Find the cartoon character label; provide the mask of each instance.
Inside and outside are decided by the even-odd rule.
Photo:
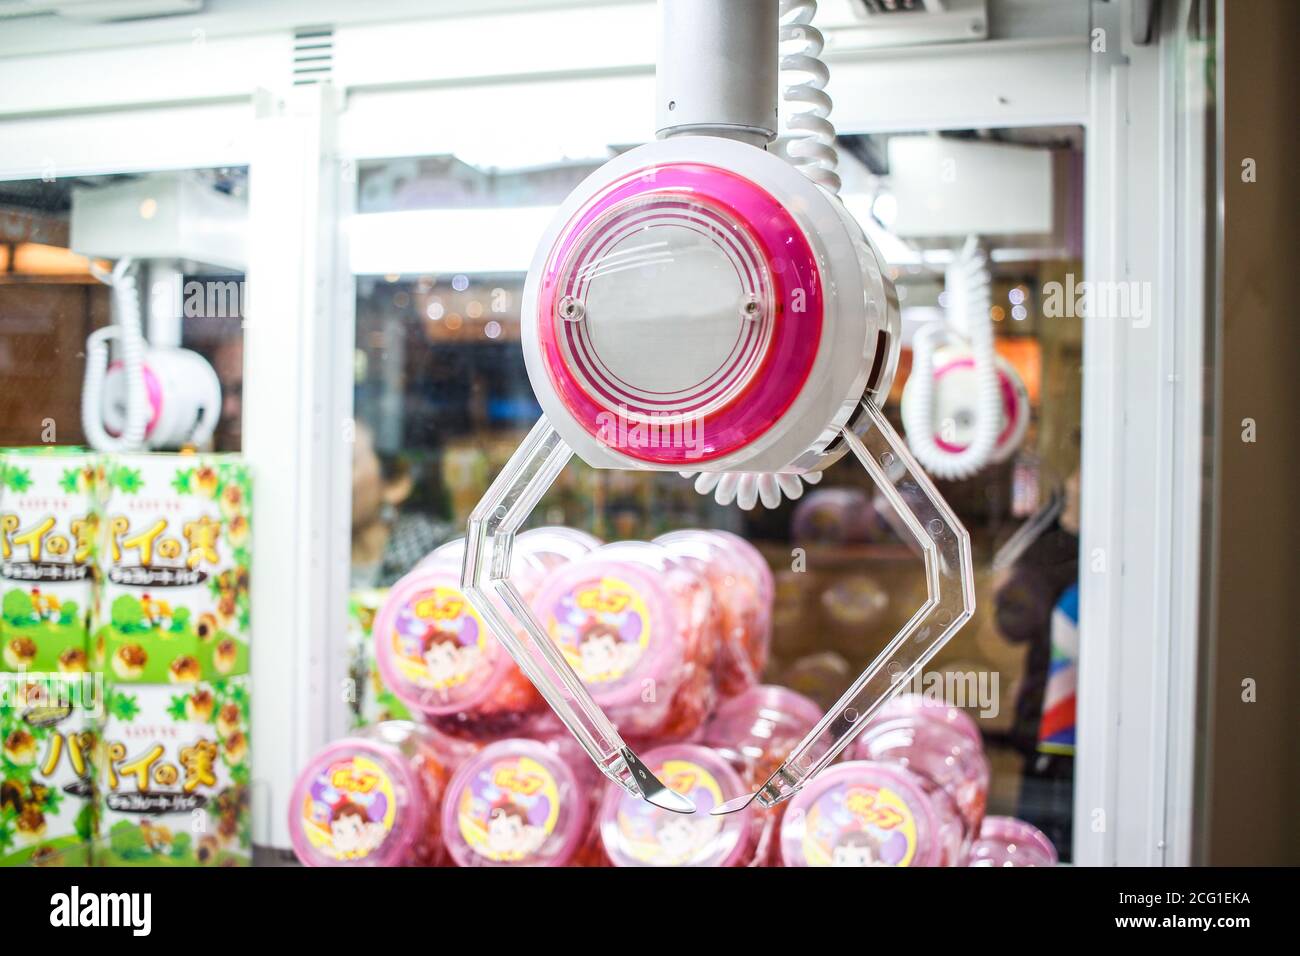
[[[519,863],[535,856],[555,830],[560,810],[560,795],[555,777],[544,765],[528,757],[498,759],[488,764],[476,774],[461,793],[457,810],[460,835],[476,854],[494,862]]]
[[[363,859],[376,850],[392,831],[396,814],[396,804],[392,779],[379,764],[364,755],[355,756],[332,763],[311,782],[302,809],[303,829],[312,846],[339,861]]]
[[[892,790],[868,785],[834,787],[818,798],[808,811],[802,848],[806,862],[811,866],[909,866],[915,857],[917,846],[917,825],[912,811],[903,798]]]
[[[685,760],[667,760],[654,772],[671,790],[689,797],[696,804],[697,812],[689,815],[663,811],[638,798],[626,795],[620,801],[614,826],[616,830],[613,842],[627,857],[649,866],[701,866],[715,864],[730,853],[740,836],[734,829],[724,830],[724,818],[708,815],[708,810],[724,801],[722,789],[713,775],[698,764]]]
[[[399,609],[390,637],[396,663],[403,677],[418,687],[431,690],[448,691],[458,688],[486,675],[490,651],[488,630],[460,591],[452,587],[436,586],[420,592]]]
[[[652,628],[652,621],[645,601],[635,586],[617,577],[604,576],[596,580],[584,581],[561,595],[550,608],[547,629],[581,679],[587,684],[606,684],[621,680],[636,666],[648,647]]]

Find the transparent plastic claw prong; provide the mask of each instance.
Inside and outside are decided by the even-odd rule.
[[[866,401],[852,426],[841,430],[846,446],[858,458],[921,548],[927,583],[927,600],[758,791],[716,806],[710,813],[721,814],[738,811],[754,801],[769,808],[793,796],[799,789],[840,754],[883,703],[914,678],[972,614],[975,607],[973,569],[969,535],[907,449],[906,444],[872,402]]]
[[[604,774],[631,793],[663,808],[684,813],[695,812],[693,804],[661,783],[625,743],[509,579],[513,537],[574,453],[543,415],[503,469],[469,517],[461,586],[468,600],[521,669]]]

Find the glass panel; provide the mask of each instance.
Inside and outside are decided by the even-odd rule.
[[[931,419],[935,447],[951,453],[971,444],[978,415],[979,374],[970,356],[972,308],[987,316],[1000,370],[997,408],[1006,417],[987,462],[965,480],[935,480],[969,532],[977,568],[975,616],[903,690],[946,699],[976,719],[992,769],[987,811],[1030,819],[1048,833],[1064,859],[1069,854],[1071,745],[1068,688],[1050,676],[1067,671],[1077,560],[1081,326],[1050,295],[1080,271],[1082,132],[1066,129],[998,131],[987,144],[951,134],[927,138],[963,151],[962,160],[975,165],[980,147],[1014,149],[1025,181],[1018,196],[997,196],[1005,181],[993,176],[972,209],[951,192],[929,199],[949,206],[936,218],[897,222],[899,204],[914,205],[915,176],[890,176],[891,135],[840,138],[855,172],[842,198],[883,254],[897,288],[904,321],[902,360],[883,413],[903,435],[900,407],[919,330],[950,326],[927,358],[936,383]],[[540,415],[522,363],[519,304],[533,245],[502,236],[502,212],[537,239],[556,204],[599,162],[561,162],[539,170],[478,169],[451,157],[370,162],[359,169],[359,226],[353,230],[353,259],[367,267],[358,277],[353,582],[357,600],[383,605],[383,591],[363,597],[363,588],[388,588],[437,546],[463,534],[467,517]],[[648,540],[668,530],[695,527],[733,530],[758,547],[776,577],[771,650],[763,680],[798,690],[828,709],[926,601],[926,575],[919,548],[855,456],[848,455],[802,496],[773,510],[722,508],[675,474],[594,470],[572,457],[533,513],[530,524],[567,525],[609,540]],[[660,375],[672,362],[635,346],[631,330],[673,304],[654,291],[682,284],[634,269],[644,287],[609,282],[615,253],[661,270],[654,247],[672,248],[671,268],[696,271],[692,289],[713,288],[710,277],[738,274],[716,268],[704,237],[667,224],[632,234],[599,258],[577,306],[596,350],[633,378]],[[718,286],[708,315],[735,325],[743,289]],[[616,752],[561,699],[559,709],[593,751]],[[376,234],[383,216],[396,271],[385,272]],[[359,720],[391,713],[401,704],[379,687],[389,706],[359,705]],[[803,756],[809,768],[823,763],[820,742]],[[898,137],[891,153],[903,156],[918,137]],[[429,250],[420,270],[411,272],[412,248]],[[955,231],[945,218],[964,221],[978,241]],[[1015,229],[979,224],[992,211]],[[600,290],[604,282],[622,297],[615,309]],[[705,366],[716,357],[693,349],[688,360]],[[871,745],[858,742],[845,755],[861,757]],[[359,659],[374,653],[359,637]],[[529,669],[549,667],[543,652]],[[503,591],[507,603],[527,597]]]
[[[417,245],[428,230],[437,234],[424,244],[436,249],[425,271],[358,275],[355,416],[358,423],[354,489],[353,586],[388,587],[434,546],[463,534],[470,511],[541,413],[529,385],[520,346],[520,299],[533,248],[553,208],[599,163],[569,163],[515,172],[477,169],[450,157],[365,163],[359,171],[359,218],[388,213],[415,213],[415,217],[396,222]],[[675,475],[598,472],[575,460],[546,495],[532,523],[585,528],[603,539],[650,538],[678,526],[694,524],[740,529],[742,517],[700,497]],[[521,209],[536,228],[523,253],[484,272],[461,267],[492,258],[503,237],[495,211]]]
[[[0,372],[8,385],[0,395],[0,446],[87,443],[81,404],[89,334],[112,323],[115,310],[109,285],[95,274],[128,259],[144,338],[155,360],[145,359],[151,397],[150,447],[175,449],[190,443],[202,450],[241,451],[244,294],[243,231],[246,214],[247,171],[243,167],[172,172],[0,182],[0,217],[7,268],[0,272]],[[102,417],[110,435],[120,432],[125,415],[126,389],[117,365],[110,365],[103,384]],[[185,415],[158,404],[170,382],[189,384],[183,394]],[[105,358],[120,365],[123,355],[119,344]],[[199,364],[176,349],[194,353],[205,361]]]

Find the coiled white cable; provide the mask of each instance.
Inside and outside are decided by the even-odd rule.
[[[838,194],[842,182],[837,172],[839,159],[836,147],[836,130],[829,118],[834,103],[825,90],[830,72],[820,57],[825,41],[820,31],[811,25],[817,10],[816,0],[781,0],[779,7],[780,24],[779,35],[783,109],[779,118],[781,126],[774,150],[812,180],[833,194]]]
[[[913,365],[904,391],[910,393],[902,407],[903,423],[909,447],[923,467],[936,477],[955,480],[969,477],[985,466],[993,455],[1003,424],[1002,397],[995,358],[993,326],[990,315],[991,279],[987,253],[972,235],[958,255],[946,275],[949,320],[918,331],[913,340]],[[966,337],[972,354],[977,393],[974,431],[970,444],[956,453],[941,449],[935,439],[933,413],[935,385],[933,356],[939,342],[953,330]]]
[[[88,336],[81,408],[83,430],[91,446],[99,451],[116,452],[139,450],[143,445],[150,414],[144,374],[144,355],[146,346],[142,330],[141,306],[130,259],[120,259],[109,275],[93,265],[92,270],[96,277],[110,286],[112,298],[113,323]],[[118,341],[126,386],[126,414],[122,434],[115,438],[107,433],[103,424],[104,385],[110,357],[110,342],[113,338]]]
[[[824,36],[810,24],[817,11],[817,0],[781,0],[779,7],[780,24],[779,35],[783,109],[780,116],[781,129],[772,151],[799,169],[808,178],[835,196],[840,188],[835,129],[829,118],[834,103],[824,89],[829,79],[829,70],[819,56],[824,47]],[[748,511],[760,502],[767,508],[778,508],[783,496],[791,500],[800,498],[805,484],[817,484],[822,478],[820,471],[799,475],[753,472],[699,473],[694,486],[699,494],[712,494],[719,505],[735,504]],[[683,477],[693,477],[695,472],[682,472]]]

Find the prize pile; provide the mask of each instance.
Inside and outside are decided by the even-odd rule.
[[[518,535],[513,546],[512,582],[623,737],[667,786],[691,798],[698,812],[686,816],[658,809],[604,780],[459,591],[463,541],[439,547],[389,590],[357,593],[352,602],[357,731],[323,749],[303,768],[290,799],[289,821],[296,854],[308,866],[888,866],[1051,865],[1056,852],[1041,834],[1019,821],[984,817],[990,772],[977,728],[965,712],[913,696],[897,698],[874,715],[842,762],[824,771],[789,803],[716,817],[707,811],[741,793],[756,791],[823,716],[818,705],[790,689],[760,683],[769,650],[774,585],[771,572],[757,550],[735,534],[684,530],[647,542],[606,543],[568,528],[541,528]]]

